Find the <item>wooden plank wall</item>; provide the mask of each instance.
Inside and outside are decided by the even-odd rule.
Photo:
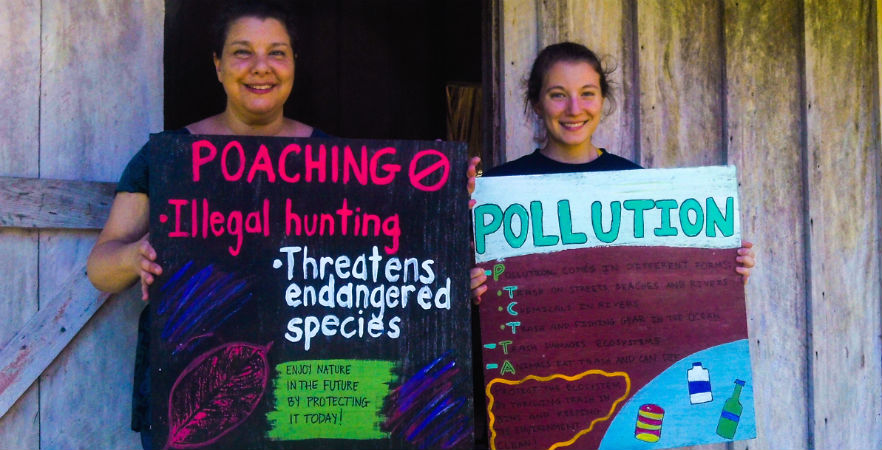
[[[845,2],[807,1],[805,5],[806,78],[807,180],[809,229],[808,236],[811,315],[809,329],[812,337],[810,363],[814,405],[814,437],[817,448],[882,448],[882,387],[880,369],[880,309],[879,196],[880,145],[876,71],[875,2],[854,0]]]
[[[739,168],[744,235],[757,244],[758,262],[747,291],[759,439],[736,444],[733,448],[882,448],[882,350],[880,248],[880,95],[877,41],[878,0],[811,1],[791,0],[635,0],[625,1],[587,0],[505,0],[502,5],[501,55],[507,160],[532,152],[534,127],[522,113],[523,80],[534,57],[544,45],[566,39],[582,42],[599,53],[615,57],[618,109],[600,125],[595,143],[650,168],[734,164]]]
[[[0,57],[4,62],[0,67],[0,80],[17,80],[17,89],[6,89],[0,100],[0,110],[7,112],[0,124],[0,175],[27,177],[37,177],[39,173],[39,151],[36,147],[39,134],[39,113],[40,79],[32,74],[40,74],[40,0],[13,0],[0,3],[0,15],[5,26],[0,27],[0,42],[16,44],[0,46]],[[38,309],[38,263],[39,233],[33,230],[0,228],[0,292],[0,316],[6,319],[0,329],[0,346],[8,342]],[[39,388],[35,383],[0,421],[0,440],[7,448],[39,449]]]
[[[13,0],[0,3],[0,40],[10,44],[0,47],[0,57],[9,64],[0,65],[0,78],[16,83],[0,99],[0,109],[9,112],[0,126],[0,176],[72,180],[116,181],[126,162],[151,133],[162,128],[162,56],[164,0],[121,2],[113,0]],[[132,377],[137,316],[143,306],[134,291],[111,298],[16,404],[0,420],[0,448],[141,448],[138,436],[129,430]],[[0,346],[4,345],[41,307],[62,293],[84,297],[99,294],[87,283],[70,283],[71,277],[81,280],[85,259],[97,235],[96,231],[51,229],[11,228],[6,224],[0,230],[0,314],[5,320],[0,332]]]
[[[753,445],[747,443],[738,447],[810,448],[810,426],[811,414],[806,319],[808,315],[806,270],[804,144],[803,58],[801,6],[799,0],[789,0],[777,4],[753,2],[728,1],[725,8],[726,137],[723,143],[728,151],[727,163],[736,165],[739,170],[744,235],[756,242],[760,264],[750,282],[747,292],[752,362],[755,374],[755,392],[759,440]]]

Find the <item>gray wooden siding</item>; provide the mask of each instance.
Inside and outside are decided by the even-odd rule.
[[[880,343],[880,224],[879,63],[877,47],[877,1],[642,0],[617,2],[569,0],[503,0],[500,63],[505,67],[503,85],[507,154],[509,160],[532,151],[533,126],[523,117],[521,80],[539,49],[558,40],[575,40],[617,60],[618,110],[601,124],[596,143],[651,168],[727,164],[738,165],[744,235],[757,245],[758,264],[747,290],[747,296],[759,439],[736,444],[735,448],[882,448],[882,347]]]
[[[759,262],[747,290],[750,348],[755,376],[755,393],[759,439],[754,443],[739,444],[738,448],[810,448],[808,361],[806,318],[808,314],[806,273],[804,168],[805,162],[804,142],[803,59],[801,4],[796,0],[778,3],[727,2],[725,11],[726,95],[726,134],[727,162],[738,166],[744,235],[756,242]]]
[[[5,113],[0,129],[0,176],[71,180],[115,181],[127,161],[151,133],[162,128],[162,47],[164,0],[121,2],[113,0],[13,0],[0,3],[0,56],[0,77],[14,87],[0,96],[0,107]],[[140,448],[139,437],[128,429],[132,371],[137,315],[143,305],[134,291],[110,299],[0,421],[0,447],[17,449]],[[0,234],[0,316],[12,319],[0,328],[0,346],[13,337],[36,312],[62,294],[78,298],[96,297],[96,290],[82,281],[85,260],[97,234],[95,230],[3,228]]]
[[[876,1],[825,2],[811,1],[805,3],[806,151],[808,171],[806,180],[808,232],[806,236],[809,258],[807,270],[809,289],[810,382],[814,423],[810,425],[817,448],[882,448],[882,374],[880,370],[880,295],[879,208],[880,150],[878,89],[875,29]]]
[[[0,79],[15,83],[16,89],[6,89],[0,99],[0,110],[5,111],[0,122],[0,175],[34,177],[39,176],[39,150],[38,146],[40,78],[40,0],[12,0],[0,3],[0,42],[11,44],[0,46]],[[0,326],[0,344],[9,341],[38,309],[38,232],[34,230],[0,228],[0,291],[0,317],[6,318],[4,325]],[[39,448],[39,420],[38,385],[34,383],[0,422],[0,442],[9,448],[34,449]]]

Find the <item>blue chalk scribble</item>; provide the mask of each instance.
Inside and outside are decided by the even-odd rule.
[[[403,384],[391,391],[386,408],[387,419],[383,427],[392,434],[402,435],[409,442],[421,449],[433,447],[451,448],[469,435],[470,423],[466,409],[468,402],[466,396],[455,396],[454,387],[462,381],[457,380],[460,371],[449,351],[428,364]]]
[[[194,264],[191,260],[176,271],[160,289],[162,296],[157,312],[158,316],[168,316],[161,332],[161,338],[174,348],[173,353],[182,350],[195,340],[204,337],[211,336],[216,329],[246,304],[251,298],[250,286],[253,281],[252,277],[222,272],[213,265],[209,265],[201,269],[194,268]]]

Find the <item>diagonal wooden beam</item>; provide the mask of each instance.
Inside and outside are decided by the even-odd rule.
[[[88,321],[100,308],[111,295],[99,292],[92,286],[85,275],[85,263],[76,270],[46,307],[40,309],[21,329],[17,334],[0,348],[0,419],[12,407],[19,398],[72,340]]]
[[[101,229],[108,217],[116,183],[12,177],[0,177],[0,227],[36,228],[89,229]]]

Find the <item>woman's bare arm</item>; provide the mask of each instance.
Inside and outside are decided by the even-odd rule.
[[[130,286],[140,278],[142,287],[142,298],[147,300],[147,289],[157,275],[162,274],[162,269],[156,262],[156,252],[148,241],[149,211],[149,202],[147,194],[119,192],[114,199],[107,222],[90,254],[87,264],[88,276],[93,285],[100,290],[110,292],[120,292]]]

